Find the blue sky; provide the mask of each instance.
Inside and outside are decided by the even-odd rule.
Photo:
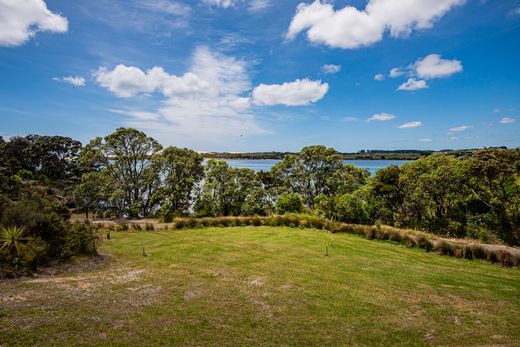
[[[246,151],[297,150],[306,145],[324,144],[342,151],[357,151],[361,149],[435,149],[498,146],[519,147],[520,141],[520,0],[421,0],[319,1],[247,0],[95,0],[83,1],[35,0],[0,0],[0,135],[57,134],[75,137],[84,143],[97,136],[104,136],[120,126],[132,126],[141,129],[165,145],[185,146],[199,150]]]

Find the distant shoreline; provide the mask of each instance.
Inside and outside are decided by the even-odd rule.
[[[362,151],[355,153],[344,153],[338,152],[338,154],[342,156],[344,160],[415,160],[436,153],[450,154],[454,156],[466,156],[479,149],[466,149],[456,150],[446,149],[441,151],[425,150],[372,150]],[[245,152],[241,153],[237,152],[206,152],[201,154],[205,160],[213,159],[228,160],[282,160],[287,155],[295,155],[295,152]],[[506,149],[506,147],[496,147],[498,148],[502,148]]]

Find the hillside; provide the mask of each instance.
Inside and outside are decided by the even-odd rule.
[[[252,345],[520,345],[520,324],[516,316],[520,310],[520,273],[518,268],[509,268],[474,260],[463,260],[412,249],[386,241],[374,241],[347,234],[330,234],[323,231],[265,227],[244,227],[130,232],[112,232],[112,239],[103,241],[102,252],[109,258],[102,265],[90,268],[81,266],[75,271],[0,282],[2,301],[0,308],[0,340],[7,345],[65,345],[76,344],[99,345]]]

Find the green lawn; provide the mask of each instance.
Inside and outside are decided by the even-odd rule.
[[[327,233],[323,231],[264,227],[244,227],[113,233],[112,238],[102,244],[102,253],[110,255],[110,260],[100,267],[49,277],[45,276],[0,282],[0,345],[181,345],[204,346],[289,345],[293,346],[368,345],[520,345],[520,270],[480,262],[441,256],[386,242],[368,240],[352,235]],[[325,256],[325,244],[330,242],[329,256]],[[148,256],[143,256],[143,245]]]

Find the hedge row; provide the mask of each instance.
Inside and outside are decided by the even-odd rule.
[[[191,229],[209,227],[261,226],[271,226],[275,227],[282,226],[296,228],[310,228],[326,230],[332,233],[346,233],[359,235],[368,239],[387,240],[402,244],[410,248],[421,248],[428,252],[435,252],[442,255],[447,255],[467,259],[479,259],[507,266],[520,266],[520,251],[516,252],[504,247],[480,244],[472,241],[462,240],[445,239],[419,231],[400,229],[387,226],[375,226],[341,223],[314,216],[302,215],[274,215],[265,217],[259,216],[233,217],[197,218],[177,218],[171,223],[158,224],[146,223],[122,223],[115,225],[106,225],[104,226],[117,231],[132,229],[137,230],[178,229]]]

